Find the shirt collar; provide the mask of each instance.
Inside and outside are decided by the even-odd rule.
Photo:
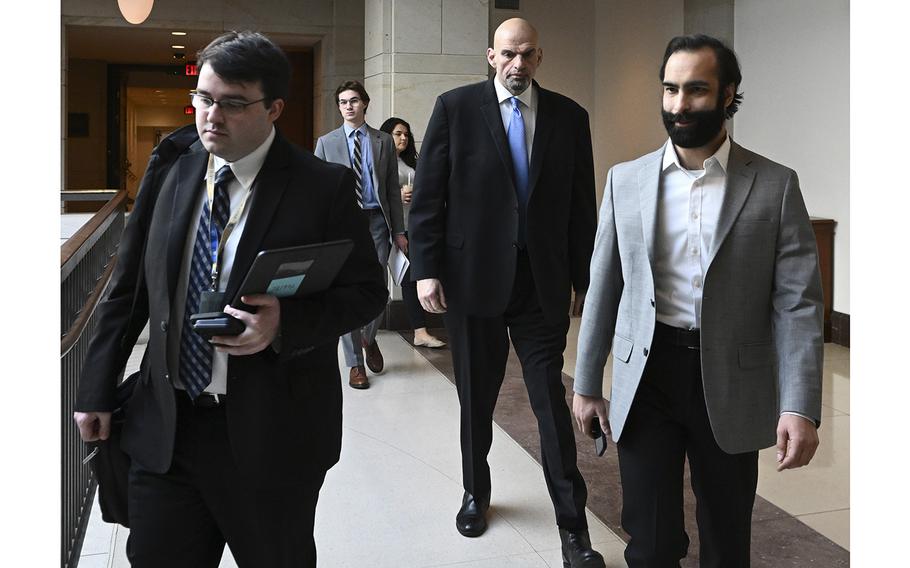
[[[242,158],[234,162],[228,162],[222,158],[215,156],[214,161],[214,172],[217,172],[224,164],[229,164],[235,177],[244,189],[249,189],[257,176],[267,156],[269,150],[275,137],[276,130],[273,126],[271,131],[263,143],[254,150]]]
[[[506,87],[501,84],[497,75],[493,80],[499,104],[501,104],[514,96],[528,108],[535,108],[532,106],[536,101],[536,94],[532,84],[519,95],[514,95],[506,89]]]
[[[712,164],[719,165],[723,173],[726,173],[729,159],[730,145],[730,136],[726,135],[724,141],[715,153],[703,162],[705,170]],[[662,167],[662,171],[666,171],[670,167],[675,165],[679,170],[683,171],[686,169],[680,163],[672,140],[668,139],[664,149]]]
[[[365,122],[356,128],[350,127],[347,123],[343,123],[343,128],[346,138],[350,138],[352,132],[356,130],[361,132],[362,135],[365,136],[368,134],[367,129],[367,125]]]

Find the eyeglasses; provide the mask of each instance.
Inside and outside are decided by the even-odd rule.
[[[356,105],[361,102],[361,99],[356,97],[352,97],[351,99],[338,99],[338,105],[344,107],[342,106],[346,106],[350,103],[352,106]]]
[[[266,100],[266,97],[255,101],[247,102],[236,100],[216,100],[206,95],[198,93],[191,93],[190,96],[194,107],[199,110],[205,110],[210,109],[213,105],[217,104],[223,113],[230,115],[240,114],[249,106]]]

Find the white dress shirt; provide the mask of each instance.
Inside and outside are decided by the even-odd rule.
[[[680,163],[672,141],[665,145],[658,196],[654,268],[657,320],[665,324],[679,328],[690,329],[700,328],[703,284],[725,191],[730,142],[727,136],[719,149],[704,162],[702,170],[686,170]]]
[[[526,144],[529,164],[531,159],[537,112],[538,96],[532,85],[519,95],[514,95],[501,84],[497,75],[493,80],[498,99],[501,116],[505,132],[508,135],[512,112],[511,97],[516,97],[520,103],[519,107],[525,127]]]
[[[680,163],[671,140],[665,145],[658,197],[654,273],[655,280],[657,320],[665,324],[679,328],[694,329],[701,327],[701,310],[704,279],[725,192],[730,146],[730,139],[728,135],[717,151],[703,163],[703,170],[686,170]],[[785,411],[780,413],[799,416],[815,423],[810,417],[796,412]]]
[[[168,341],[169,353],[168,358],[172,376],[176,376],[173,384],[178,388],[185,388],[179,378],[179,353],[186,299],[186,294],[193,250],[203,205],[208,199],[207,191],[200,191],[200,196],[195,206],[184,249],[176,296],[171,308],[171,336],[175,339]],[[263,143],[253,151],[237,161],[229,163],[216,155],[214,159],[213,175],[225,164],[230,165],[234,177],[227,186],[230,199],[229,219],[241,205],[246,194],[251,188],[264,162],[275,136],[274,128]],[[233,261],[252,203],[251,195],[238,222],[225,243],[220,262],[220,276],[217,291],[224,292],[231,275]],[[213,354],[212,369],[212,380],[204,392],[226,394],[227,381],[226,379],[228,355],[215,350]],[[229,303],[233,298],[225,298]]]

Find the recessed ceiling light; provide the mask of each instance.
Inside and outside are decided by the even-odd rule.
[[[180,31],[173,31],[172,30],[171,35],[178,36],[186,36],[187,34],[186,32]]]
[[[161,93],[164,91],[156,89],[154,92],[157,93]]]
[[[183,45],[171,45],[171,48],[176,49],[185,49],[185,46]]]

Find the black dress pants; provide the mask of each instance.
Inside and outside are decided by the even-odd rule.
[[[758,478],[757,451],[729,455],[717,445],[708,418],[703,391],[699,350],[676,345],[663,340],[658,328],[641,381],[617,447],[623,493],[622,526],[631,537],[624,554],[629,567],[665,568],[678,567],[688,551],[689,540],[684,528],[683,495],[684,464],[688,456],[692,487],[696,498],[696,517],[699,533],[699,561],[702,568],[745,568],[750,564],[751,516]]]
[[[173,464],[166,474],[155,474],[141,469],[134,462],[129,479],[129,510],[131,530],[127,546],[127,554],[133,568],[218,568],[226,541],[240,568],[278,567],[285,568],[316,567],[316,554],[313,532],[315,509],[324,474],[289,485],[274,486],[250,481],[237,471],[228,441],[224,407],[206,408],[194,407],[184,392],[178,392],[177,428]]]
[[[426,315],[419,301],[417,294],[416,282],[411,280],[411,270],[409,268],[403,278],[401,285],[402,297],[411,326],[413,330],[427,327],[426,319]]]
[[[557,523],[560,528],[575,530],[588,528],[584,511],[587,494],[585,483],[576,465],[576,449],[573,428],[561,377],[568,319],[555,325],[546,321],[540,306],[526,253],[520,250],[511,299],[505,313],[495,317],[474,317],[448,312],[445,317],[452,352],[461,412],[460,431],[464,489],[473,495],[483,497],[491,492],[490,469],[486,459],[492,443],[492,426],[493,414],[506,367],[510,337],[521,363],[525,383],[538,424],[545,481],[555,509]]]

